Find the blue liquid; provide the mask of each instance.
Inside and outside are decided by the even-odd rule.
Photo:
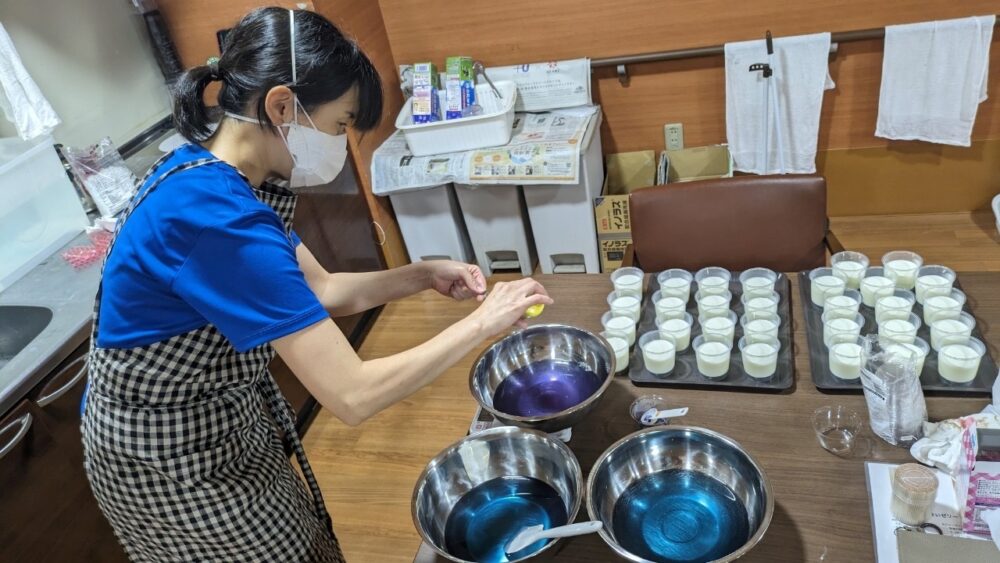
[[[705,475],[687,470],[668,470],[652,474],[631,485],[615,504],[613,515],[614,536],[622,546],[629,551],[646,559],[662,563],[697,563],[710,561],[726,556],[744,545],[749,536],[749,522],[746,509],[728,487]]]
[[[507,557],[505,547],[523,528],[541,524],[547,529],[567,524],[566,509],[556,490],[542,481],[528,477],[500,477],[478,485],[463,496],[453,509],[446,522],[445,531],[445,546],[448,553],[465,560],[487,563],[501,563],[527,556],[544,547],[549,540],[541,540]]]
[[[602,379],[597,374],[579,365],[549,360],[542,360],[528,365],[513,372],[498,385],[493,398],[493,406],[501,412],[517,416],[540,416],[557,413],[579,404],[595,393],[601,387]]]

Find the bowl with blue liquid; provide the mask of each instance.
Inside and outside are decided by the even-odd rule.
[[[470,389],[478,404],[502,423],[552,433],[571,427],[595,407],[612,382],[615,371],[615,353],[604,338],[579,328],[563,325],[535,325],[511,334],[490,346],[475,362],[470,373]]]
[[[550,548],[557,540],[541,540],[514,553],[506,553],[505,547],[525,527],[541,525],[546,529],[573,522],[579,510],[583,494],[582,473],[576,457],[564,443],[541,432],[506,426],[491,429],[467,437],[451,445],[432,459],[417,480],[412,499],[412,513],[415,526],[424,541],[443,557],[459,563],[504,563],[528,559]]]
[[[618,441],[602,454],[589,474],[586,497],[590,518],[605,523],[600,537],[618,554],[631,562],[677,563],[728,562],[742,557],[761,540],[769,525],[774,511],[773,493],[767,477],[755,459],[732,439],[712,431],[696,427],[660,426],[638,431]]]

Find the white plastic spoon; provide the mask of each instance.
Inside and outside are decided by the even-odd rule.
[[[658,410],[654,408],[651,408],[644,412],[641,418],[642,424],[649,426],[655,424],[661,419],[678,417],[686,415],[689,409],[686,407],[681,408],[664,410]]]
[[[602,529],[603,525],[601,521],[587,521],[546,529],[541,524],[522,529],[507,545],[505,549],[506,553],[513,554],[541,540],[576,536],[593,533]]]

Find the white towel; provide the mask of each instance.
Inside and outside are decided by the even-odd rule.
[[[890,139],[917,140],[959,146],[970,146],[972,129],[979,104],[987,98],[987,83],[990,44],[996,15],[949,20],[886,27],[883,65],[876,136]]]
[[[5,28],[0,23],[0,92],[0,104],[7,119],[14,124],[21,138],[27,140],[50,133],[61,121],[25,68]]]
[[[829,32],[811,35],[777,38],[773,40],[774,54],[770,63],[773,70],[772,78],[764,78],[761,71],[749,72],[750,64],[768,62],[765,40],[758,40],[725,44],[727,139],[737,170],[758,174],[815,172],[815,161],[820,113],[824,90],[835,87],[827,72],[831,38]],[[768,81],[772,81],[773,94],[768,93]]]

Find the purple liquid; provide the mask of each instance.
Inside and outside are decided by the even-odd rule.
[[[493,407],[506,414],[517,416],[540,416],[557,413],[579,404],[595,393],[601,386],[602,380],[597,374],[579,365],[549,360],[542,360],[521,368],[513,372],[499,384],[494,394]]]

